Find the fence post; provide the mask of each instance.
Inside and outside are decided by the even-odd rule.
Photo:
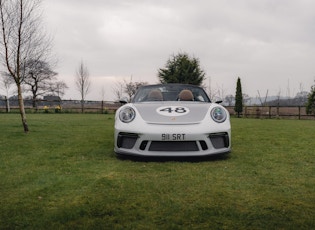
[[[298,106],[298,112],[299,110],[298,116],[300,121],[301,115],[301,106]]]
[[[104,112],[104,101],[102,99],[101,104],[101,114],[105,113]]]
[[[256,118],[259,119],[260,117],[261,112],[258,106],[256,109]]]

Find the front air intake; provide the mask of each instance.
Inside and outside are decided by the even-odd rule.
[[[171,151],[176,152],[176,151],[180,152],[189,151],[199,151],[198,145],[197,145],[196,141],[173,141],[175,142],[169,141],[152,141],[150,147],[149,146],[149,151]]]
[[[134,146],[138,138],[138,135],[133,133],[119,133],[118,135],[117,144],[118,148],[132,149]]]
[[[229,138],[228,133],[213,133],[215,134],[210,134],[209,137],[214,148],[216,149],[225,148],[229,147]]]

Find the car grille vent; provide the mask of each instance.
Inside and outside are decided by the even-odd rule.
[[[175,142],[169,141],[152,141],[150,147],[149,146],[149,151],[182,151],[180,152],[187,151],[199,151],[198,145],[197,145],[196,141],[173,141]]]
[[[202,150],[207,150],[208,148],[208,147],[205,141],[199,141],[199,142],[201,146]]]
[[[146,147],[148,143],[148,141],[142,141],[141,145],[140,146],[140,150],[143,150],[141,151],[145,150]]]
[[[129,133],[119,133],[118,136],[117,145],[119,148],[132,149],[134,146],[138,138],[138,136],[137,134]]]
[[[229,145],[229,137],[227,133],[217,133],[209,135],[209,137],[214,148],[218,149],[223,148],[227,148]]]

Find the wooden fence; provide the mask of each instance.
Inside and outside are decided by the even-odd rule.
[[[281,118],[300,119],[315,119],[315,115],[308,115],[306,112],[306,107],[304,106],[287,106],[283,107],[279,106],[246,106],[244,107],[243,108],[243,112],[240,116],[247,118],[265,118],[269,119],[276,118]],[[230,113],[231,116],[237,116],[237,115],[234,110],[234,107],[230,106],[229,106],[227,107],[226,107]]]
[[[311,119],[315,120],[315,115],[307,115],[305,106],[284,106],[286,107],[278,106],[245,106],[241,115],[242,117],[247,118],[261,118],[272,119],[276,118],[299,119]],[[32,104],[32,100],[25,100],[25,108],[27,113],[39,112],[57,113],[55,112],[70,113],[81,113],[81,101],[77,100],[69,100],[55,101],[39,100],[37,103],[37,108],[34,108]],[[122,104],[117,102],[101,101],[85,101],[84,106],[84,113],[114,113]],[[6,100],[0,100],[0,113],[11,112],[18,112],[18,104],[17,100],[10,100],[9,109]],[[226,106],[227,109],[232,117],[237,115],[234,110],[234,106]]]
[[[77,100],[68,100],[56,101],[38,100],[36,104],[37,106],[34,108],[32,100],[24,100],[25,107],[26,113],[82,113],[82,106],[81,101]],[[114,113],[122,104],[117,102],[101,101],[84,101],[84,113]],[[11,112],[18,112],[19,108],[17,100],[10,100],[9,106],[5,100],[0,100],[0,113]]]

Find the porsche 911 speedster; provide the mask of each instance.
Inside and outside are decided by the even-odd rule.
[[[229,153],[231,149],[231,130],[229,113],[224,107],[219,104],[211,102],[204,90],[200,87],[192,85],[180,84],[159,84],[157,85],[149,85],[140,87],[131,102],[123,105],[116,111],[115,118],[115,143],[114,150],[117,155],[159,156],[200,156]]]

